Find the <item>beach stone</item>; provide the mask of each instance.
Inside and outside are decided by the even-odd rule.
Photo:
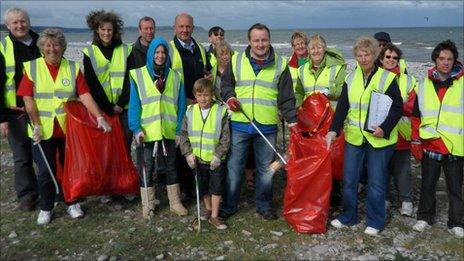
[[[223,260],[226,258],[223,256],[218,256],[220,257],[216,257],[215,260]]]
[[[270,231],[270,233],[274,235],[279,236],[279,237],[283,235],[283,232],[277,231]]]
[[[375,260],[373,261],[379,260],[379,258],[375,256],[367,254],[368,255],[362,255],[354,258],[353,260],[364,261],[371,261]]]
[[[109,261],[116,261],[117,259],[117,257],[115,256],[111,256],[109,259]]]
[[[246,236],[251,236],[252,234],[252,233],[246,230],[243,230],[241,231],[243,235],[244,234]]]
[[[17,233],[14,231],[10,232],[11,233],[7,236],[10,238],[16,238],[17,237]]]
[[[109,257],[108,256],[103,254],[104,255],[100,255],[97,259],[97,261],[104,261],[108,259]]]
[[[329,251],[329,247],[326,245],[319,245],[314,247],[313,246],[312,250],[317,253],[320,254],[325,254]]]
[[[157,261],[158,260],[160,260],[164,258],[164,254],[162,253],[156,256]]]

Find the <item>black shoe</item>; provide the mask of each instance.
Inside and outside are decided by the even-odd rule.
[[[278,215],[276,214],[274,210],[270,209],[265,211],[260,212],[262,211],[257,211],[257,213],[261,215],[261,217],[265,220],[274,220],[278,219]]]
[[[223,220],[225,220],[229,218],[230,217],[235,214],[235,212],[233,213],[228,213],[222,210],[219,210],[218,217],[219,217]]]

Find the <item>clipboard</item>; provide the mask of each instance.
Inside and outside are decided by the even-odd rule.
[[[380,126],[385,120],[390,110],[393,100],[389,96],[382,93],[377,92],[373,91],[370,98],[369,103],[366,120],[365,122],[364,129],[366,131],[372,133],[375,131],[375,127]]]

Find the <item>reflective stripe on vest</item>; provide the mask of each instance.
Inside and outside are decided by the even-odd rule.
[[[398,77],[397,78],[399,87],[403,101],[403,104],[407,102],[409,97],[409,93],[414,89],[417,83],[414,77],[410,75],[404,74],[402,74]],[[403,116],[402,116],[399,121],[397,125],[398,129],[398,131],[403,138],[408,141],[412,140],[411,139],[411,123],[409,117]]]
[[[51,76],[43,57],[31,61],[23,63],[27,75],[34,84],[34,99],[36,104],[42,127],[42,136],[43,140],[47,140],[51,138],[53,133],[54,119],[56,118],[64,133],[66,132],[65,119],[66,115],[64,109],[64,104],[70,99],[75,97],[76,87],[76,79],[79,72],[79,65],[73,61],[69,61],[63,58],[61,60],[57,75],[55,81]],[[29,126],[28,132],[30,137],[32,137],[32,130]]]
[[[377,72],[373,75],[367,87],[364,88],[363,72],[359,66],[347,77],[348,100],[350,105],[347,116],[347,124],[345,124],[345,140],[352,145],[359,146],[363,144],[364,138],[375,148],[380,148],[395,144],[397,141],[397,132],[396,127],[391,131],[389,139],[375,137],[373,134],[364,130],[369,104],[370,97],[372,92],[376,92],[385,93],[386,90],[395,79],[395,75],[385,70],[378,68]]]
[[[169,48],[170,48],[169,52],[169,56],[171,61],[171,68],[180,74],[182,82],[185,82],[183,74],[184,74],[183,70],[182,59],[179,52],[176,47],[176,46],[173,39],[169,43]],[[207,62],[206,53],[204,49],[201,45],[198,45],[198,49],[200,50],[200,54],[202,59],[204,68],[202,69],[206,70],[206,66]]]
[[[109,101],[114,104],[117,102],[122,90],[124,81],[125,72],[127,65],[127,58],[130,52],[130,47],[124,43],[114,48],[110,62],[102,53],[98,46],[92,45],[84,49],[83,52],[88,56],[91,61],[93,69],[99,81],[100,82]]]
[[[263,68],[256,76],[248,58],[243,52],[235,54],[232,58],[232,67],[236,82],[235,90],[237,97],[241,104],[243,110],[249,118],[256,121],[261,124],[276,124],[279,122],[277,105],[277,100],[278,92],[277,87],[279,79],[285,68],[286,62],[281,56],[275,55],[275,64]],[[232,112],[231,121],[248,122],[247,118],[240,112]]]
[[[177,104],[179,96],[180,82],[180,75],[170,68],[165,83],[165,88],[162,94],[158,90],[149,73],[145,65],[144,67],[130,70],[130,76],[137,86],[140,101],[142,106],[141,117],[141,126],[145,133],[145,142],[156,141],[164,138],[174,140],[176,135],[177,117],[177,113],[178,109]]]
[[[324,67],[322,71],[316,79],[314,74],[311,70],[308,63],[298,69],[298,77],[300,81],[303,86],[305,93],[304,100],[311,94],[316,91],[321,91],[325,89],[329,89],[330,90],[333,86],[335,78],[341,68],[341,66]]]
[[[450,153],[456,156],[464,156],[464,96],[463,92],[464,86],[464,77],[460,77],[458,80],[454,80],[451,86],[449,86],[441,102],[440,101],[435,90],[433,82],[427,78],[420,84],[418,91],[418,102],[421,115],[421,122],[419,130],[419,135],[421,139],[432,139],[441,138]]]
[[[214,151],[219,142],[220,137],[222,130],[222,118],[226,115],[227,111],[225,107],[217,104],[218,103],[213,103],[208,113],[207,119],[203,119],[201,110],[198,104],[194,104],[189,106],[186,112],[186,115],[188,123],[188,131],[189,141],[192,147],[194,155],[204,161],[209,162],[211,161],[214,155]],[[224,155],[222,159],[226,159]]]
[[[6,77],[4,93],[4,101],[6,107],[17,107],[16,100],[16,86],[14,78],[15,72],[15,66],[14,47],[13,43],[10,37],[6,36],[0,43],[0,51],[4,57],[5,63],[5,71]]]

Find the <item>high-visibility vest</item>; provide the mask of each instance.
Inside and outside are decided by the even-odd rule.
[[[433,83],[430,79],[426,78],[418,88],[418,102],[421,115],[421,123],[419,129],[419,135],[421,139],[434,139],[441,138],[450,153],[456,156],[464,156],[464,97],[463,93],[464,87],[464,76],[458,79],[453,81],[452,85],[447,90],[441,102],[440,101],[434,87]]]
[[[64,104],[76,95],[76,79],[79,72],[79,65],[75,62],[62,58],[60,64],[59,70],[55,82],[50,74],[49,70],[43,57],[23,63],[25,71],[30,80],[34,83],[34,99],[37,107],[38,113],[42,127],[41,134],[43,140],[47,140],[52,137],[54,125],[53,126],[55,117],[64,133],[66,130],[65,120],[66,118],[66,114],[64,110]],[[32,129],[29,125],[28,134],[32,139]]]
[[[328,67],[324,67],[322,71],[316,79],[315,75],[310,68],[309,62],[304,65],[299,67],[297,75],[302,85],[305,92],[304,100],[313,93],[317,91],[321,91],[325,89],[330,89],[333,87],[335,79],[342,67],[341,65],[336,65]]]
[[[144,142],[148,142],[162,140],[163,138],[174,140],[176,136],[177,117],[178,107],[178,101],[181,82],[180,75],[170,68],[165,83],[165,87],[163,93],[160,93],[156,86],[156,80],[154,83],[151,77],[146,66],[140,68],[134,69],[129,71],[132,80],[136,83],[142,110],[141,113],[141,126],[145,134]]]
[[[16,86],[14,78],[15,72],[15,66],[14,47],[13,43],[10,37],[6,36],[0,43],[0,51],[4,57],[5,61],[5,69],[6,77],[4,94],[5,102],[5,107],[17,107],[16,100]]]
[[[131,51],[131,47],[125,44],[122,44],[114,48],[112,58],[111,56],[111,61],[106,58],[101,51],[98,46],[92,44],[88,47],[84,48],[83,51],[90,59],[94,71],[109,101],[113,104],[117,103],[123,87],[125,73],[127,66],[127,58]]]
[[[212,54],[211,52],[209,58],[210,64],[212,67],[216,66],[218,62],[217,63],[217,59],[214,52]]]
[[[201,112],[200,106],[196,104],[189,105],[186,112],[186,116],[188,121],[188,132],[189,140],[193,150],[193,154],[197,157],[206,162],[210,162],[213,158],[215,149],[219,142],[222,129],[222,118],[226,115],[227,111],[226,107],[213,102],[206,119],[203,119]],[[222,159],[226,159],[224,155]]]
[[[395,144],[397,141],[397,126],[392,130],[388,139],[376,137],[371,133],[364,130],[371,94],[373,92],[385,93],[390,85],[395,79],[395,74],[381,68],[378,68],[377,72],[372,77],[368,86],[364,88],[363,72],[359,66],[347,77],[346,83],[347,85],[348,99],[350,107],[348,111],[347,120],[344,127],[345,135],[345,140],[352,145],[359,146],[363,144],[364,138],[375,148],[380,148]]]
[[[415,90],[417,83],[416,79],[412,76],[407,74],[400,74],[400,75],[397,79],[398,84],[401,94],[404,103],[408,102],[409,94],[414,88]],[[409,141],[411,140],[411,123],[409,117],[405,116],[402,116],[399,121],[397,125],[399,134],[406,140]]]
[[[298,68],[293,67],[289,66],[288,65],[291,76],[292,80],[292,84],[294,92],[296,91],[296,87],[298,82]],[[302,64],[301,68],[303,66]]]
[[[236,96],[240,103],[243,111],[251,120],[254,120],[261,124],[272,125],[278,124],[279,120],[277,104],[278,90],[278,82],[281,75],[285,69],[287,63],[285,59],[275,53],[275,62],[273,65],[263,68],[256,76],[248,57],[242,52],[233,55],[231,60],[233,73],[236,81],[235,90]],[[231,121],[244,122],[248,122],[247,118],[240,112],[232,112]]]
[[[175,70],[177,72],[181,75],[182,82],[184,82],[184,74],[181,55],[177,49],[175,44],[173,40],[171,40],[169,44],[170,49],[169,54],[171,62],[171,69]],[[206,53],[203,47],[200,45],[198,49],[200,50],[201,57],[203,62],[204,70],[206,70],[207,59],[206,58]]]

